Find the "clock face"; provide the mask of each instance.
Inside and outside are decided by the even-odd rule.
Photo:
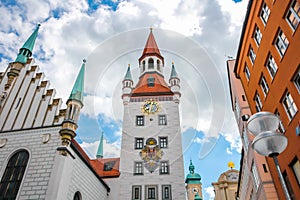
[[[153,114],[157,112],[158,112],[159,108],[159,106],[158,102],[154,101],[151,99],[147,100],[143,103],[143,104],[141,109],[143,113],[148,114]]]
[[[239,174],[235,172],[230,172],[229,174],[228,172],[227,179],[229,181],[238,181],[238,178]]]
[[[197,192],[198,194],[198,188],[194,187],[192,188],[192,192],[196,194]]]

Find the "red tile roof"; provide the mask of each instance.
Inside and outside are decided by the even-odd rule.
[[[91,163],[93,167],[99,175],[103,178],[115,178],[120,176],[119,166],[120,162],[120,158],[107,158],[103,159],[99,159],[91,160]],[[113,168],[110,170],[106,171],[105,172],[104,167],[106,163],[111,163],[114,165],[110,166]]]
[[[160,51],[155,40],[154,36],[152,32],[152,30],[151,30],[149,35],[145,46],[143,52],[142,56],[139,59],[140,62],[144,57],[148,56],[155,55],[157,56],[163,60],[163,58],[160,53]]]
[[[115,178],[120,176],[119,168],[120,158],[111,158],[99,159],[91,160],[75,139],[72,139],[72,147],[74,147],[87,164],[94,170],[99,177],[104,178]],[[108,171],[104,171],[104,164],[111,161],[115,161],[113,167],[112,165],[112,170]]]
[[[163,76],[158,74],[159,73],[146,73],[140,77],[139,81],[136,86],[133,90],[132,92],[132,96],[139,96],[150,95],[148,96],[155,95],[173,95],[173,93],[168,86],[165,81]],[[154,79],[154,86],[148,86],[148,82],[147,80],[151,75]]]

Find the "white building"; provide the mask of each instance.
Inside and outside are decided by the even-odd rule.
[[[180,81],[173,65],[171,75],[169,80],[170,86],[164,81],[164,59],[161,55],[152,32],[151,31],[141,57],[139,59],[140,76],[138,82],[134,88],[129,66],[123,82],[123,93],[122,97],[124,106],[120,167],[120,196],[125,199],[132,199],[136,200],[147,199],[162,199],[167,200],[172,199],[185,199],[184,173],[179,114],[179,108],[178,108],[180,97],[179,85]]]
[[[101,141],[98,151],[97,159],[90,159],[75,139],[78,119],[83,103],[83,93],[85,61],[83,63],[67,103],[67,109],[60,109],[62,100],[55,97],[55,91],[49,88],[49,82],[45,80],[37,65],[31,55],[38,32],[39,25],[22,47],[15,61],[9,64],[5,72],[0,73],[0,199],[77,199],[102,200],[130,199],[134,200],[143,199],[167,200],[174,199],[185,199],[184,173],[182,151],[179,112],[178,107],[180,100],[180,82],[173,64],[168,86],[164,79],[164,59],[161,55],[151,31],[143,53],[139,60],[140,76],[138,83],[134,86],[129,67],[123,82],[123,94],[124,112],[121,158],[103,158],[103,145]]]

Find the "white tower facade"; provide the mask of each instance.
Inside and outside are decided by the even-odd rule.
[[[151,30],[142,55],[139,60],[140,76],[137,85],[131,88],[130,94],[123,90],[124,115],[123,120],[122,138],[120,164],[119,195],[123,199],[141,200],[148,199],[164,200],[177,199],[185,199],[184,168],[183,161],[179,111],[179,100],[180,96],[179,85],[179,79],[174,73],[172,78],[173,88],[165,82],[163,73],[164,65],[164,59],[161,55]],[[127,72],[125,79],[129,77]]]

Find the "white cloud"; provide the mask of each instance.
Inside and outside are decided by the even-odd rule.
[[[105,42],[124,32],[151,26],[175,31],[183,35],[181,37],[189,36],[200,46],[206,49],[199,57],[203,56],[210,57],[218,76],[212,76],[208,73],[211,69],[211,65],[206,62],[197,63],[196,70],[185,61],[185,57],[175,60],[176,67],[182,83],[182,100],[180,105],[182,121],[182,130],[186,131],[190,127],[204,132],[206,137],[218,137],[219,131],[223,134],[226,140],[230,142],[232,149],[239,149],[241,144],[238,138],[237,130],[233,128],[232,113],[227,111],[223,115],[222,110],[231,104],[226,99],[228,95],[226,67],[224,54],[234,55],[237,45],[243,19],[240,15],[246,12],[246,0],[236,4],[231,0],[199,1],[192,0],[182,1],[178,0],[166,1],[157,0],[150,2],[145,0],[139,1],[122,1],[114,12],[106,6],[101,6],[91,13],[86,12],[89,8],[85,0],[75,1],[62,1],[58,0],[31,2],[23,6],[0,7],[0,49],[2,54],[14,60],[19,49],[37,23],[41,22],[40,32],[33,52],[33,56],[46,76],[51,82],[51,87],[56,88],[57,96],[62,98],[65,102],[70,92],[84,57],[88,59],[96,47],[102,47]],[[122,120],[121,82],[126,70],[127,63],[137,66],[137,60],[141,53],[141,49],[131,52],[124,51],[116,55],[109,60],[107,55],[116,52],[131,40],[121,40],[113,46],[107,46],[102,54],[103,59],[97,61],[95,67],[91,67],[93,61],[87,60],[85,91],[87,92],[82,113],[95,117],[102,113],[110,120]],[[175,42],[168,44],[166,39],[158,37],[159,29],[153,31],[160,46],[168,50],[168,46],[176,45],[181,47],[176,53],[183,55],[182,51],[193,51],[190,46],[180,45]],[[144,34],[134,38],[138,47],[142,48],[146,40],[147,32],[140,31]],[[172,61],[176,55],[164,52],[167,68]],[[225,100],[221,102],[217,102],[215,93],[225,92]],[[1,71],[7,66],[9,59],[1,58]],[[222,82],[224,90],[220,87],[218,91],[214,89],[213,85]],[[137,68],[132,67],[136,84]],[[59,13],[60,18],[53,18],[54,11]],[[221,131],[216,127],[222,127]],[[166,72],[166,77],[170,76]]]
[[[103,157],[105,158],[109,158],[120,157],[120,148],[119,141],[113,142],[115,143],[109,143],[105,138],[103,141],[103,153],[104,153]],[[95,158],[97,153],[98,147],[100,142],[98,141],[97,141],[90,143],[84,142],[79,145],[86,151],[90,158]]]
[[[205,192],[209,199],[207,200],[213,200],[215,196],[214,189],[211,185],[210,187],[204,188],[204,192]]]
[[[227,146],[226,150],[227,154],[232,155],[233,153]]]

